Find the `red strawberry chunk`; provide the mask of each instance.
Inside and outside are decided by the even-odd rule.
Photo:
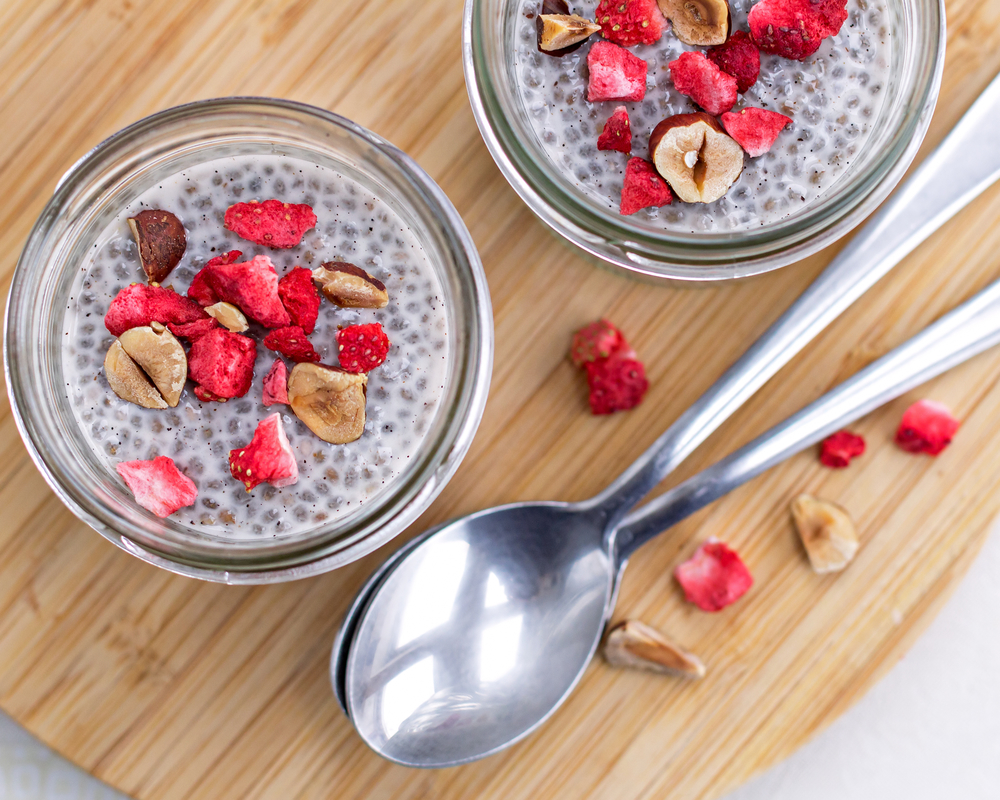
[[[594,415],[602,415],[631,409],[639,405],[648,388],[648,381],[645,375],[644,365],[634,358],[624,357],[630,354],[616,353],[610,358],[589,362],[585,365],[589,390],[589,404]]]
[[[679,565],[675,570],[675,577],[684,590],[686,599],[706,611],[715,612],[735,602],[749,590],[753,583],[752,575],[737,553],[721,542],[711,539],[701,546],[689,560]]]
[[[641,100],[645,97],[648,66],[646,62],[623,48],[607,41],[598,41],[591,47],[587,59],[589,71],[588,102],[597,102],[609,100],[621,100],[636,101]]]
[[[276,359],[263,382],[263,405],[268,406],[276,404],[289,404],[287,389],[287,367],[281,359]]]
[[[207,317],[194,322],[182,324],[168,323],[167,326],[174,335],[179,338],[185,338],[191,341],[198,337],[207,333],[218,326],[217,321],[211,317]]]
[[[745,108],[737,112],[728,112],[721,115],[721,123],[728,134],[753,158],[768,152],[782,130],[792,122],[791,118],[774,111],[756,108]]]
[[[601,0],[595,11],[595,19],[601,26],[601,34],[605,39],[623,46],[630,46],[642,44],[652,44],[660,39],[667,25],[666,21],[655,0]]]
[[[628,113],[626,107],[620,105],[607,121],[598,139],[597,145],[599,150],[613,150],[627,153],[631,151],[632,141],[632,135]]]
[[[792,59],[803,60],[817,51],[823,39],[837,34],[848,17],[845,0],[760,0],[749,12],[748,20],[752,39],[762,51]]]
[[[627,163],[620,203],[620,214],[631,215],[644,208],[667,205],[672,202],[673,196],[669,186],[650,163],[638,157],[633,157]]]
[[[189,377],[199,386],[195,388],[196,396],[204,400],[226,399],[244,396],[250,389],[256,355],[256,343],[249,337],[220,328],[216,328],[192,340],[188,358]]]
[[[103,322],[108,330],[115,338],[133,327],[146,326],[155,321],[165,325],[170,323],[181,324],[194,322],[207,316],[198,304],[170,289],[139,284],[132,284],[122,289],[111,302]]]
[[[340,366],[343,370],[353,373],[367,373],[384,363],[387,357],[390,345],[389,339],[378,322],[369,324],[352,325],[337,332]]]
[[[320,305],[320,296],[317,288],[313,281],[311,271],[301,267],[296,267],[278,281],[278,291],[279,297],[289,316],[292,324],[301,327],[307,335],[314,331]]]
[[[219,299],[211,285],[209,280],[214,267],[237,262],[242,256],[242,251],[232,250],[222,255],[211,258],[194,277],[187,293],[189,298],[194,300],[204,307],[218,303]]]
[[[953,415],[948,407],[935,401],[925,399],[912,404],[904,413],[896,435],[896,442],[903,450],[913,453],[924,453],[935,456],[942,452],[952,440],[961,423]]]
[[[237,203],[227,209],[224,220],[225,227],[237,234],[242,238],[260,245],[276,248],[290,248],[299,245],[305,232],[315,226],[317,218],[311,207],[305,204],[288,204],[275,199],[270,199],[261,203],[254,201],[247,203]]]
[[[709,48],[706,56],[724,72],[736,78],[738,92],[743,93],[753,86],[758,79],[760,70],[760,52],[747,31],[735,31],[724,44]]]
[[[626,345],[625,340],[620,331],[607,321],[602,319],[588,325],[574,333],[570,353],[570,357],[574,365],[581,368],[590,362],[608,358]]]
[[[229,454],[229,462],[231,474],[245,485],[247,491],[251,491],[261,483],[266,482],[277,488],[285,487],[296,483],[298,479],[298,467],[286,434],[284,430],[280,413],[275,412],[258,424],[251,442],[246,446],[232,450]]]
[[[318,362],[320,357],[302,328],[297,326],[289,326],[272,330],[263,340],[264,345],[269,349],[280,353],[296,362]]]
[[[148,461],[140,460],[116,464],[116,470],[133,494],[137,503],[157,516],[163,518],[168,517],[180,508],[194,504],[198,494],[196,486],[192,480],[180,472],[172,459],[164,455]]]
[[[216,265],[212,267],[207,279],[219,300],[238,306],[245,314],[265,327],[278,328],[291,324],[291,319],[281,302],[278,291],[278,277],[273,264],[268,256],[257,256],[246,262]]]
[[[668,65],[674,85],[679,92],[689,97],[709,114],[717,115],[730,110],[736,103],[738,92],[738,82],[736,78],[724,72],[701,52],[683,52],[680,57]]]
[[[864,438],[846,431],[839,431],[826,438],[821,444],[820,460],[823,465],[833,468],[844,468],[848,466],[852,458],[860,456],[865,452],[866,446]]]

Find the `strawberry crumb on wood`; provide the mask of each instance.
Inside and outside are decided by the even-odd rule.
[[[838,431],[825,439],[821,444],[820,461],[826,466],[833,468],[844,468],[848,466],[851,460],[864,454],[866,447],[864,438],[847,431]]]
[[[741,598],[753,586],[753,577],[736,552],[720,541],[711,538],[697,549],[690,559],[679,565],[675,570],[675,577],[683,589],[687,600],[705,611],[717,612]]]
[[[895,439],[900,448],[910,453],[923,453],[934,456],[940,454],[950,443],[961,424],[948,407],[936,401],[923,399],[910,406],[903,414]]]

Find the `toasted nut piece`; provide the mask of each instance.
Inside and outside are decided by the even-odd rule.
[[[161,394],[165,402],[171,407],[176,407],[187,377],[187,358],[182,346],[172,333],[159,323],[154,322],[148,327],[143,326],[126,330],[117,340],[125,352],[146,374]]]
[[[731,16],[727,0],[657,0],[662,13],[671,23],[674,34],[680,41],[690,45],[701,46],[721,45],[727,41],[731,28]]]
[[[292,368],[288,381],[288,401],[295,415],[314,433],[328,443],[343,444],[357,440],[364,431],[367,375],[350,373],[338,368],[312,363],[298,363]]]
[[[698,658],[669,640],[653,628],[635,620],[619,623],[607,635],[603,650],[606,660],[613,666],[644,669],[656,672],[674,674],[700,679],[705,673],[705,667]]]
[[[794,522],[815,572],[821,574],[842,570],[853,558],[859,546],[859,542],[855,527],[845,510],[838,506],[803,493],[791,502],[791,511]]]
[[[227,302],[219,302],[212,305],[205,307],[204,311],[214,318],[224,327],[233,332],[245,332],[248,328],[248,321],[244,314],[234,305]]]
[[[740,175],[744,164],[743,151],[739,144],[726,134],[714,117],[702,112],[672,116],[662,121],[654,128],[649,141],[650,155],[656,169],[682,201],[691,203],[700,202],[709,203],[721,198]]]
[[[141,265],[151,283],[161,283],[180,261],[186,249],[186,235],[182,222],[169,211],[148,209],[141,212],[135,217],[128,219],[128,224],[137,243]]]
[[[313,278],[324,295],[332,302],[342,307],[355,308],[384,308],[388,303],[388,296],[385,285],[364,270],[350,263],[334,261],[325,263],[312,271]]]
[[[168,407],[162,396],[135,362],[126,353],[119,340],[115,340],[109,349],[104,364],[105,375],[113,391],[122,399],[146,408],[163,409]]]
[[[595,33],[601,30],[601,26],[576,14],[542,14],[538,16],[539,24],[538,46],[542,50],[549,52],[562,49],[585,40]]]

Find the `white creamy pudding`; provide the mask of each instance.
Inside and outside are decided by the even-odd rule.
[[[838,34],[824,41],[818,51],[801,62],[761,52],[760,79],[738,101],[733,111],[752,106],[782,113],[793,119],[766,155],[746,159],[743,172],[724,197],[712,203],[686,204],[675,199],[671,205],[641,210],[634,218],[676,233],[741,231],[759,228],[805,210],[844,176],[869,136],[885,97],[892,43],[889,15],[884,0],[849,0],[847,20]],[[608,117],[619,104],[628,108],[633,138],[632,155],[648,158],[647,144],[651,131],[663,118],[698,110],[694,102],[675,89],[667,65],[686,51],[705,51],[682,43],[669,29],[652,45],[628,47],[629,51],[648,63],[647,91],[643,101],[587,102],[587,53],[599,34],[572,53],[556,58],[538,51],[535,17],[540,9],[540,0],[525,0],[516,24],[513,74],[525,111],[542,150],[564,177],[595,202],[617,212],[628,158],[624,153],[597,150],[597,140]],[[733,31],[745,30],[752,0],[730,0]],[[570,11],[593,20],[597,0],[570,3]]]
[[[164,180],[123,209],[99,237],[75,279],[66,310],[62,359],[68,400],[95,453],[113,474],[118,462],[167,456],[198,486],[197,504],[177,510],[170,519],[218,537],[244,539],[294,535],[349,513],[386,491],[416,452],[440,412],[449,356],[448,327],[443,292],[432,264],[400,215],[352,179],[305,161],[277,156],[237,156],[200,164]],[[176,408],[152,411],[122,400],[110,388],[101,365],[114,339],[102,322],[112,298],[129,283],[146,283],[127,219],[147,208],[173,212],[184,224],[188,244],[183,259],[163,283],[184,295],[194,275],[210,258],[235,249],[243,252],[242,260],[267,254],[281,277],[296,266],[311,268],[336,259],[357,265],[385,284],[390,302],[383,309],[347,309],[323,299],[314,333],[309,338],[325,365],[338,365],[337,326],[380,322],[392,344],[386,362],[367,375],[367,419],[362,437],[347,445],[328,444],[317,437],[285,405],[263,406],[262,380],[279,355],[263,346],[264,329],[252,324],[249,332],[258,343],[253,384],[246,396],[223,403],[199,401],[189,381]],[[280,250],[256,246],[224,228],[223,214],[232,203],[271,199],[311,205],[319,220],[296,248]],[[298,482],[281,490],[264,483],[249,493],[229,472],[228,451],[248,445],[260,420],[279,410],[299,468]]]

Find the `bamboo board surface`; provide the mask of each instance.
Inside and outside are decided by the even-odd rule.
[[[870,452],[848,471],[825,470],[809,452],[751,482],[645,548],[627,572],[617,611],[665,630],[703,657],[709,674],[697,685],[593,664],[573,697],[541,731],[505,753],[463,768],[426,773],[392,766],[368,752],[337,708],[328,685],[327,665],[333,634],[357,586],[399,542],[332,574],[288,585],[242,589],[202,584],[157,571],[119,551],[73,518],[47,489],[18,438],[4,394],[0,416],[0,707],[83,768],[137,798],[373,798],[594,799],[714,798],[785,756],[843,712],[904,654],[967,570],[1000,506],[1000,352],[992,351],[860,421]],[[198,98],[235,94],[273,95],[309,102],[353,118],[413,154],[450,195],[472,231],[488,273],[496,318],[497,352],[491,397],[475,444],[454,480],[410,533],[457,514],[519,499],[583,499],[604,486],[686,408],[805,287],[831,257],[830,251],[758,280],[700,290],[652,286],[595,267],[544,230],[511,191],[490,159],[473,122],[460,69],[460,3],[338,0],[40,0],[30,3],[1,0],[0,13],[0,164],[0,276],[4,293],[27,232],[63,171],[101,138],[153,111]],[[1000,191],[992,190],[925,244],[803,352],[684,465],[672,483],[742,444],[913,334],[1000,274]],[[653,388],[635,412],[597,420],[586,413],[582,380],[564,357],[570,330],[603,314],[620,324],[646,362]],[[950,0],[946,81],[927,144],[937,142],[1000,67],[1000,3]],[[858,523],[863,545],[854,564],[838,577],[812,575],[788,520],[787,502],[804,490],[845,504]],[[709,534],[725,539],[742,553],[757,581],[747,598],[719,615],[707,615],[685,604],[669,572]],[[902,454],[890,442],[902,408],[921,395],[951,404],[965,423],[955,443],[938,460]]]

